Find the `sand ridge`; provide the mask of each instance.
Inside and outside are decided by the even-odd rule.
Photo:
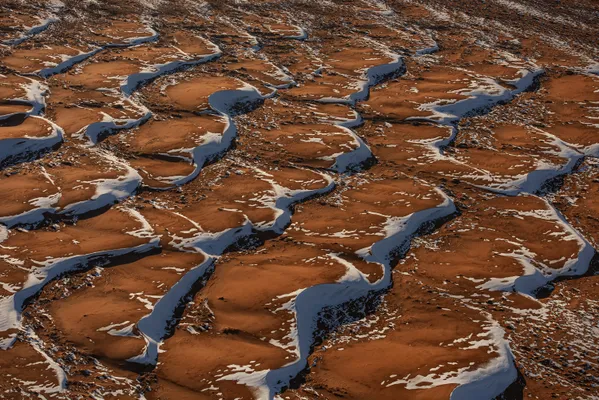
[[[347,399],[590,398],[596,389],[597,367],[595,254],[599,238],[594,195],[597,178],[597,92],[596,5],[589,1],[548,4],[535,0],[466,1],[450,5],[439,0],[319,2],[154,0],[126,2],[38,0],[0,4],[0,370],[1,398],[230,399]]]

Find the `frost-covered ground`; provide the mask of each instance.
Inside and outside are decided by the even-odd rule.
[[[498,0],[449,2],[440,0],[270,1],[198,1],[192,0],[116,1],[17,0],[0,3],[0,398],[110,399],[481,399],[595,399],[599,392],[599,294],[597,286],[599,135],[599,6],[593,1]]]

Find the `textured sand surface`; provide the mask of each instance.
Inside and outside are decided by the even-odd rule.
[[[438,400],[596,399],[599,395],[599,201],[599,5],[596,1],[488,0],[357,0],[221,1],[172,0],[6,0],[0,3],[0,399],[332,399]]]

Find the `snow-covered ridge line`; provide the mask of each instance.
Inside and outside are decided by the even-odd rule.
[[[341,128],[353,138],[356,148],[352,151],[343,153],[335,157],[335,162],[331,169],[340,174],[358,170],[364,167],[370,162],[376,160],[369,146],[365,143],[363,139],[354,132],[353,128],[363,125],[363,120],[360,114],[356,111],[352,110],[354,114],[354,118],[350,119],[324,119],[323,122],[330,123]]]
[[[48,29],[51,25],[59,20],[56,16],[52,15],[44,19],[40,19],[41,24],[31,27],[19,37],[17,38],[2,41],[2,44],[9,46],[16,46],[26,41],[35,36]]]
[[[61,213],[69,218],[85,214],[117,203],[133,195],[141,185],[142,179],[138,172],[127,164],[122,162],[112,155],[104,154],[104,158],[110,160],[114,163],[125,168],[126,174],[117,178],[111,179],[101,179],[93,182],[96,186],[96,190],[94,196],[90,199],[68,205]]]
[[[59,258],[49,259],[41,263],[41,267],[36,267],[29,275],[22,289],[11,295],[0,299],[0,332],[5,332],[9,330],[17,330],[21,328],[21,314],[28,300],[39,293],[48,283],[64,274],[88,268],[90,264],[102,266],[108,264],[121,257],[136,254],[142,254],[160,248],[160,238],[144,230],[143,234],[136,232],[127,232],[133,236],[144,237],[151,239],[146,243],[132,247],[101,251],[93,253]],[[12,346],[16,338],[16,334],[11,334],[12,340],[5,340],[0,342],[0,349],[6,349]],[[143,218],[136,211],[124,209],[136,218]],[[144,229],[150,227],[145,220],[140,220]]]
[[[512,90],[506,89],[492,80],[486,80],[497,93],[487,93],[486,88],[477,89],[464,93],[470,97],[451,104],[441,105],[430,103],[421,106],[420,110],[433,111],[433,117],[412,117],[407,120],[432,122],[433,123],[452,128],[451,134],[448,138],[422,143],[427,145],[437,153],[436,157],[447,158],[442,151],[454,141],[458,133],[457,125],[461,119],[477,113],[483,113],[497,105],[510,101],[519,94],[530,89],[541,75],[546,72],[542,69],[536,67],[530,70],[524,69],[520,70],[521,78],[506,82],[516,87]],[[522,193],[534,194],[542,190],[546,184],[557,177],[571,173],[576,166],[586,155],[595,156],[599,153],[599,146],[591,146],[584,148],[578,148],[544,131],[534,128],[540,133],[544,134],[559,151],[551,153],[567,160],[563,165],[542,164],[535,170],[523,175],[512,181],[491,186],[479,185],[475,186],[500,194],[515,196]],[[460,162],[449,157],[454,162]]]
[[[65,5],[62,1],[58,0],[48,2],[48,9],[44,10],[45,17],[43,18],[36,16],[40,23],[41,24],[31,27],[26,27],[27,31],[25,32],[18,38],[1,41],[1,44],[9,46],[16,46],[48,29],[52,24],[60,20],[58,14]]]
[[[69,219],[79,217],[97,210],[101,210],[119,202],[133,195],[141,185],[142,179],[135,169],[104,151],[98,152],[106,159],[116,165],[125,168],[126,174],[113,179],[100,179],[88,182],[96,186],[95,194],[89,199],[70,204],[62,209],[54,206],[60,199],[62,193],[59,192],[47,197],[36,199],[37,208],[12,216],[0,217],[0,224],[4,224],[8,229],[17,226],[25,226],[29,228],[36,227],[50,216]],[[89,151],[96,151],[95,147],[86,150]]]
[[[396,379],[384,386],[404,385],[409,390],[425,390],[444,385],[454,384],[458,385],[450,395],[450,400],[466,400],[497,399],[518,377],[518,372],[515,366],[514,358],[505,335],[504,329],[493,319],[491,314],[484,312],[488,325],[484,328],[484,332],[476,336],[489,338],[471,342],[471,346],[476,346],[480,343],[493,344],[498,355],[480,368],[472,370],[468,367],[463,367],[457,370],[447,372],[440,374],[433,372],[425,376],[421,375]],[[475,309],[476,307],[466,306]]]
[[[547,132],[534,127],[534,130],[545,135],[551,140],[551,144],[560,150],[556,152],[552,151],[548,153],[558,156],[567,160],[565,164],[557,165],[544,163],[537,165],[537,169],[523,175],[515,180],[501,184],[491,186],[477,185],[476,186],[492,192],[509,196],[516,196],[520,194],[535,194],[541,192],[546,185],[555,178],[565,175],[571,174],[575,168],[584,158],[588,154],[592,154],[596,150],[589,148],[591,147],[579,149],[575,146],[568,143]]]
[[[433,43],[430,47],[420,49],[415,52],[416,57],[417,56],[423,56],[435,53],[440,49],[438,44],[435,40],[431,39]]]
[[[515,364],[514,357],[509,345],[509,341],[505,337],[505,331],[497,322],[493,320],[491,315],[487,315],[487,318],[490,323],[486,335],[495,345],[498,356],[491,360],[486,364],[480,368],[470,371],[461,372],[453,378],[440,383],[441,384],[453,383],[459,385],[452,392],[450,396],[450,400],[488,400],[495,400],[505,392],[507,388],[515,382],[518,378],[518,371]]]
[[[503,255],[511,257],[517,260],[524,267],[524,274],[520,276],[516,276],[507,278],[493,278],[482,284],[477,288],[496,291],[515,291],[533,297],[538,290],[549,283],[559,278],[580,276],[586,273],[596,252],[593,246],[572,226],[555,206],[545,199],[540,197],[546,203],[549,216],[550,219],[555,222],[571,235],[579,244],[579,251],[576,257],[568,260],[563,267],[557,270],[550,268],[541,269],[532,263],[525,254],[512,253]]]
[[[50,196],[40,203],[40,207],[18,215],[1,218],[0,222],[9,228],[19,225],[35,226],[44,220],[49,213],[69,218],[74,217],[112,205],[132,195],[141,184],[142,179],[134,169],[104,151],[103,156],[112,162],[124,165],[128,172],[125,177],[94,182],[97,186],[96,193],[91,199],[72,204],[62,210],[52,206],[59,200],[60,196]],[[224,135],[219,138],[209,137],[206,142],[191,151],[196,168],[192,174],[173,183],[175,185],[183,184],[196,177],[204,165],[220,155],[230,147],[237,133],[232,117],[235,113],[234,110],[264,99],[255,88],[248,85],[238,91],[231,91],[229,96],[225,93],[211,97],[211,107],[228,120]],[[79,135],[86,134],[89,138],[92,146],[98,142],[102,136],[120,130],[133,128],[144,123],[152,117],[152,113],[144,106],[136,103],[129,93],[125,99],[144,114],[137,119],[115,119],[106,114],[103,121],[90,124],[79,131]],[[36,153],[53,148],[63,142],[63,131],[54,124],[56,134],[44,140],[36,139],[10,139],[1,142],[10,144],[5,147],[7,154],[3,155],[0,150],[0,165],[15,161],[19,158],[25,159]],[[193,61],[177,61],[162,65],[157,71],[131,75],[127,78],[128,88],[138,87],[142,84],[163,74],[168,73],[186,66],[207,62],[219,57],[221,53],[219,47],[215,46],[216,52]],[[32,105],[31,113],[41,113],[45,107],[43,93],[47,88],[41,83],[32,79],[27,91],[28,100],[18,100]],[[131,45],[136,45],[157,38],[158,34],[153,30],[154,36],[131,39]]]
[[[129,97],[133,92],[141,86],[160,76],[174,72],[182,68],[202,64],[214,60],[220,57],[222,53],[220,49],[216,46],[214,46],[216,51],[212,54],[204,55],[197,59],[193,60],[178,60],[162,64],[158,64],[151,66],[148,70],[135,74],[129,75],[121,85],[121,90],[125,96]]]
[[[36,73],[39,76],[46,79],[57,74],[63,73],[70,69],[75,65],[97,54],[102,51],[112,48],[122,48],[131,47],[146,43],[157,41],[160,35],[152,27],[147,27],[148,32],[150,32],[151,36],[138,37],[127,39],[123,44],[113,43],[98,47],[88,52],[83,52],[75,56],[68,58],[55,66],[42,69]]]
[[[145,71],[129,75],[122,82],[120,88],[121,93],[125,101],[129,101],[137,109],[143,114],[140,118],[134,119],[117,119],[105,114],[103,120],[98,122],[93,123],[81,129],[78,134],[88,136],[92,145],[98,144],[102,137],[109,135],[116,131],[134,128],[141,125],[149,120],[152,116],[151,111],[141,104],[136,103],[132,95],[135,90],[155,79],[161,76],[175,72],[184,68],[210,62],[220,57],[222,53],[220,49],[215,45],[213,45],[215,52],[208,55],[202,55],[200,58],[192,60],[178,60],[163,64],[152,65]],[[159,35],[152,29],[154,36],[147,38],[142,38],[132,41],[135,43],[153,40]]]
[[[545,199],[541,197],[547,204],[555,220],[574,236],[580,245],[580,250],[578,255],[575,259],[569,260],[563,268],[557,271],[553,270],[541,271],[527,260],[525,256],[513,255],[523,265],[525,274],[521,276],[499,279],[492,279],[479,287],[483,289],[509,291],[513,290],[531,296],[541,287],[560,277],[567,276],[578,276],[584,274],[588,269],[591,260],[595,254],[595,250],[586,239],[572,227],[556,208]],[[507,82],[515,86],[513,90],[501,89],[494,95],[476,90],[466,93],[472,97],[448,105],[440,106],[429,104],[420,108],[433,111],[436,117],[426,118],[415,117],[414,120],[424,120],[451,127],[452,133],[449,138],[436,141],[430,144],[438,151],[440,157],[444,157],[443,148],[453,142],[458,132],[457,123],[463,118],[478,112],[482,112],[498,104],[509,101],[535,84],[536,79],[545,72],[541,69],[521,70],[522,78]],[[578,163],[586,156],[597,156],[599,146],[592,146],[580,148],[565,142],[550,133],[534,128],[538,132],[543,134],[551,140],[551,144],[560,150],[551,153],[567,160],[563,165],[545,165],[524,175],[516,180],[495,186],[475,185],[479,187],[500,194],[514,196],[525,194],[533,195],[541,191],[546,184],[557,177],[571,173]]]
[[[562,15],[554,16],[536,8],[521,3],[523,2],[517,2],[509,0],[493,0],[494,2],[518,13],[531,16],[537,18],[553,23],[570,26],[569,27],[587,30],[591,29],[588,26],[578,21],[572,20],[571,18]]]
[[[34,350],[38,352],[46,361],[48,364],[48,368],[53,370],[56,376],[58,385],[49,387],[39,385],[28,388],[37,393],[45,393],[50,394],[63,392],[67,386],[67,377],[66,373],[61,366],[48,355],[44,350],[44,343],[37,335],[33,329],[29,327],[25,332],[29,344],[31,344]]]
[[[139,111],[143,115],[139,118],[114,118],[104,112],[103,119],[104,120],[92,123],[80,129],[75,135],[81,138],[85,135],[89,138],[90,145],[94,145],[101,141],[103,138],[121,130],[131,129],[139,126],[146,122],[154,115],[144,106],[135,102],[130,101],[134,108]],[[126,101],[130,100],[128,97]]]
[[[517,95],[527,90],[534,85],[537,78],[544,73],[543,69],[538,68],[533,70],[524,69],[520,70],[521,77],[516,79],[505,82],[512,85],[516,88],[510,90],[500,85],[491,78],[483,79],[494,91],[494,94],[484,88],[477,88],[460,94],[470,97],[450,104],[440,105],[436,103],[430,103],[424,104],[419,107],[419,111],[430,111],[433,115],[430,117],[409,117],[407,120],[427,121],[447,126],[455,126],[462,118],[488,110],[499,104],[507,102],[511,100]]]
[[[33,155],[48,151],[57,146],[64,140],[64,133],[62,129],[50,121],[46,120],[53,126],[58,133],[46,138],[7,139],[2,141],[4,151],[0,151],[0,166],[28,159]],[[106,114],[103,121],[91,124],[80,131],[88,133],[93,145],[101,134],[134,127],[143,123],[151,117],[151,113],[144,106],[139,106],[145,114],[140,119],[115,120]],[[64,71],[102,50],[111,47],[125,47],[137,45],[158,39],[158,34],[154,29],[147,27],[152,36],[128,39],[128,43],[122,45],[111,44],[87,53],[76,56],[52,68],[46,68],[37,74],[43,78],[47,78],[53,75]],[[43,93],[47,90],[47,85],[30,78],[31,82],[26,88],[26,99],[11,99],[14,103],[31,105],[32,109],[25,114],[28,116],[38,116],[45,110],[45,101]],[[14,113],[0,117],[0,119],[7,119],[20,113]]]
[[[332,169],[339,173],[346,173],[346,172],[359,169],[365,165],[369,160],[374,160],[374,156],[366,143],[352,130],[342,124],[338,124],[338,126],[345,130],[353,138],[356,145],[355,149],[349,152],[344,153],[336,157],[335,162]]]
[[[370,88],[386,80],[394,78],[403,74],[406,68],[402,56],[391,52],[386,52],[387,55],[392,58],[391,62],[374,66],[366,69],[364,73],[363,79],[358,85],[358,90],[348,96],[342,98],[332,97],[326,97],[316,100],[318,102],[325,103],[342,104],[354,106],[359,102],[364,101],[368,98],[370,92]]]
[[[371,293],[388,288],[391,283],[392,265],[393,256],[399,252],[405,251],[411,240],[422,227],[432,222],[444,219],[456,212],[455,206],[451,199],[438,189],[444,200],[439,206],[419,211],[402,218],[388,218],[385,228],[386,237],[367,248],[361,249],[357,253],[364,261],[378,263],[385,273],[379,280],[373,283],[368,282],[362,275],[335,283],[315,285],[292,294],[293,298],[285,306],[295,314],[296,326],[289,336],[295,338],[297,359],[279,369],[250,372],[238,372],[219,378],[219,380],[233,380],[251,387],[259,400],[272,400],[282,388],[288,386],[291,379],[299,374],[306,366],[320,312],[325,308],[337,306],[363,297]]]
[[[225,128],[222,135],[206,135],[202,144],[188,150],[191,156],[195,169],[190,175],[182,177],[178,177],[168,183],[174,186],[184,185],[197,177],[205,165],[218,158],[232,146],[234,141],[237,136],[237,129],[233,117],[238,114],[263,102],[269,96],[264,96],[253,86],[244,83],[244,86],[237,89],[217,91],[211,94],[207,100],[211,108],[226,121]]]
[[[206,261],[187,272],[154,306],[153,310],[137,323],[137,328],[142,334],[147,343],[143,353],[128,360],[136,363],[155,365],[158,360],[159,348],[168,331],[170,322],[173,320],[175,312],[196,282],[206,275],[217,259],[230,247],[243,240],[247,240],[259,233],[272,233],[278,235],[282,234],[291,221],[292,207],[296,204],[312,197],[321,195],[332,191],[336,185],[328,175],[320,173],[321,177],[327,182],[327,186],[313,190],[292,190],[282,187],[271,180],[275,194],[274,199],[270,206],[275,212],[275,219],[268,224],[254,225],[248,219],[243,225],[217,233],[203,233],[188,239],[181,239],[177,247],[185,251],[193,251],[198,252],[206,256]],[[257,171],[262,174],[268,176],[267,172]]]
[[[520,69],[521,78],[506,82],[516,87],[512,90],[507,89],[489,78],[485,81],[497,92],[495,94],[487,92],[484,88],[472,90],[464,94],[471,97],[450,104],[442,105],[435,103],[423,104],[418,108],[422,111],[430,111],[434,114],[430,117],[409,117],[405,120],[432,123],[441,126],[445,126],[452,130],[449,137],[435,140],[413,141],[425,145],[431,149],[434,158],[441,159],[447,159],[459,164],[465,164],[445,154],[444,149],[454,142],[459,132],[458,125],[461,119],[471,116],[485,113],[497,105],[509,102],[519,94],[528,90],[535,85],[536,81],[546,71],[537,68],[532,70]],[[576,165],[576,151],[572,147],[547,133],[543,132],[550,137],[561,153],[569,160],[566,166],[544,168],[538,171],[533,171],[531,176],[525,176],[496,188],[492,187],[483,187],[489,190],[506,194],[515,194],[529,190],[534,191],[538,190],[549,180],[564,173]],[[468,165],[479,172],[486,172]]]
[[[7,114],[0,116],[0,121],[8,119],[18,115],[24,114],[27,116],[41,116],[46,106],[44,94],[48,91],[48,86],[44,83],[28,77],[23,78],[29,79],[30,83],[20,85],[25,91],[25,98],[15,98],[5,99],[10,103],[20,105],[26,105],[31,106],[31,110],[24,113],[18,112]],[[4,78],[4,75],[0,74],[0,78]]]
[[[283,37],[286,39],[297,40],[302,41],[307,39],[308,37],[308,33],[303,27],[299,26],[296,26],[294,27],[298,29],[298,34],[296,35],[290,35]]]
[[[479,289],[515,292],[534,298],[538,290],[559,278],[580,276],[586,273],[596,252],[592,245],[575,229],[571,225],[556,207],[544,198],[541,197],[547,205],[547,214],[545,218],[553,220],[563,227],[579,243],[580,249],[576,257],[568,260],[558,271],[551,268],[540,268],[533,264],[525,254],[516,253],[500,254],[516,259],[524,268],[524,275],[505,278],[493,278],[478,286]],[[488,315],[489,320],[493,323],[497,332],[495,339],[498,346],[497,350],[500,356],[481,369],[461,373],[467,376],[474,374],[472,381],[457,387],[452,393],[451,400],[464,400],[488,398],[493,399],[502,394],[508,386],[518,378],[518,372],[514,363],[514,358],[507,340],[503,338],[504,330]],[[481,371],[488,371],[487,376],[477,377]],[[501,331],[501,337],[498,336]]]
[[[31,116],[28,118],[35,118],[43,120],[51,126],[52,130],[48,136],[40,137],[8,138],[0,140],[0,168],[25,160],[28,160],[42,153],[47,152],[60,145],[63,141],[64,133],[62,129],[51,121],[45,118],[36,116]]]
[[[209,62],[220,57],[222,53],[218,46],[212,44],[215,52],[208,55],[202,55],[199,59],[191,60],[178,60],[163,64],[152,65],[145,71],[127,76],[123,81],[120,87],[120,91],[124,101],[128,101],[138,110],[143,114],[140,118],[117,119],[105,114],[103,120],[90,124],[83,128],[77,133],[79,136],[86,135],[90,141],[90,145],[95,145],[104,137],[120,130],[131,129],[141,125],[149,120],[153,114],[143,105],[137,103],[132,95],[135,90],[155,79],[163,75],[175,72],[184,68]],[[154,34],[152,37],[140,38],[132,40],[133,45],[137,45],[144,42],[156,40],[159,34],[151,28],[149,28]],[[116,45],[110,45],[106,47],[125,47],[132,46],[132,44],[122,46]]]
[[[386,80],[394,78],[405,73],[405,65],[401,56],[389,51],[384,52],[394,60],[389,63],[374,66],[367,69],[364,73],[364,79],[359,85],[359,90],[353,93],[346,98],[323,98],[316,101],[324,103],[345,104],[353,107],[359,102],[366,100],[369,96],[371,87],[375,86]],[[355,118],[347,121],[331,121],[336,125],[344,129],[353,137],[357,147],[351,152],[343,154],[337,157],[332,169],[339,173],[344,173],[355,170],[360,168],[370,161],[374,160],[374,156],[366,143],[351,129],[361,125],[363,121],[362,116],[355,111]]]
[[[0,116],[0,121],[9,119],[14,117],[35,118],[42,120],[51,126],[52,131],[47,137],[36,137],[12,138],[0,140],[0,168],[34,158],[38,155],[49,151],[59,146],[64,141],[64,131],[56,124],[42,116],[46,106],[44,95],[49,88],[44,83],[28,77],[23,77],[30,80],[29,83],[21,85],[25,92],[24,98],[17,98],[7,99],[10,103],[17,104],[27,105],[32,108],[25,113],[19,112],[12,113]],[[0,74],[0,78],[5,76]]]

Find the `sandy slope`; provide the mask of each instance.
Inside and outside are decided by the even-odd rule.
[[[599,386],[596,254],[599,238],[597,211],[599,101],[598,6],[592,1],[499,0],[448,2],[439,0],[267,1],[254,2],[175,0],[130,1],[8,1],[0,4],[0,398],[193,399],[593,399]]]

